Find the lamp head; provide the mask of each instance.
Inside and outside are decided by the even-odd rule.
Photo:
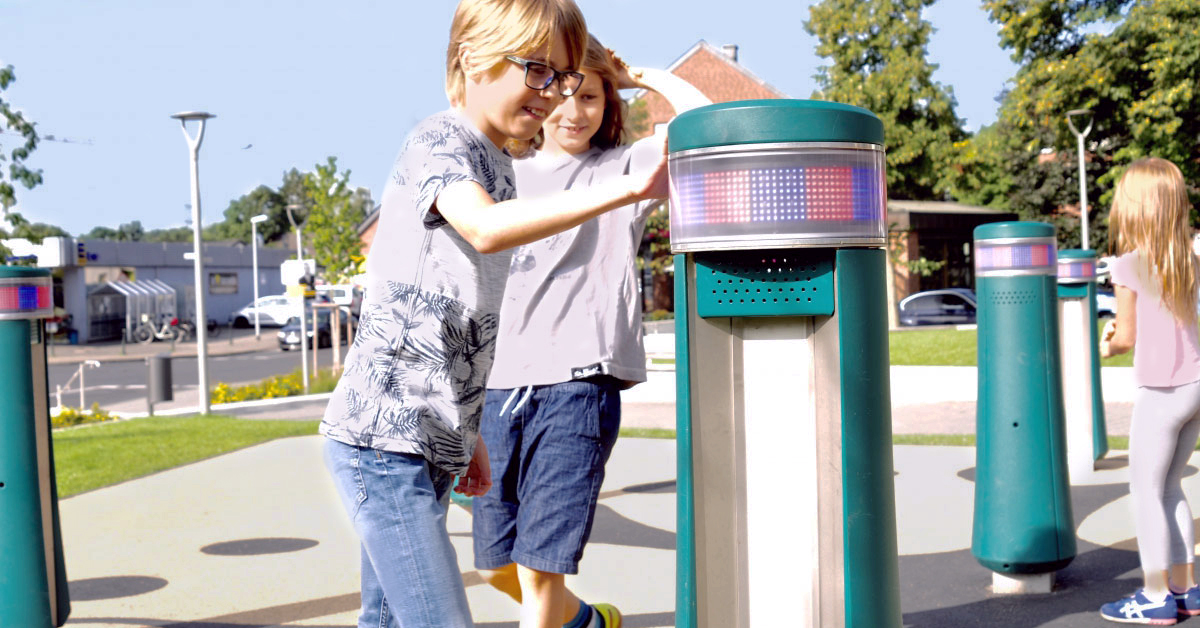
[[[264,222],[268,220],[268,216],[264,214],[262,214],[251,217],[250,222],[256,224]]]
[[[181,112],[169,116],[174,119],[178,119],[182,121],[203,120],[216,117],[215,115],[206,112],[192,111],[187,111]]]

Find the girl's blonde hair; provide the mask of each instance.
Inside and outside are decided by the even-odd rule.
[[[568,68],[554,68],[561,71],[576,70],[582,57],[588,36],[586,24],[582,14],[573,0],[462,0],[457,7],[451,28],[446,67],[446,93],[451,103],[456,106],[463,104],[467,69],[463,67],[460,53],[464,44],[470,49],[472,63],[480,69],[493,72],[504,60],[505,55],[527,55],[545,46],[553,46],[556,34],[564,38],[568,60]]]
[[[619,68],[613,54],[593,35],[589,35],[588,43],[584,57],[583,68],[585,74],[595,73],[602,82],[605,101],[605,109],[600,127],[591,139],[591,145],[603,149],[608,149],[623,144],[626,138],[624,126],[627,105],[619,96],[617,87]]]
[[[1162,285],[1162,303],[1180,320],[1192,324],[1196,322],[1198,284],[1196,262],[1192,247],[1191,208],[1182,174],[1176,164],[1160,158],[1150,157],[1137,160],[1130,165],[1118,183],[1110,215],[1110,228],[1116,233],[1117,255],[1139,250]]]

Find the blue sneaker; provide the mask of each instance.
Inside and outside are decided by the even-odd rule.
[[[1133,595],[1102,606],[1100,613],[1103,618],[1114,622],[1153,625],[1175,625],[1178,620],[1174,595],[1169,595],[1160,601],[1152,601],[1146,597],[1144,590],[1139,590]]]
[[[1182,593],[1173,593],[1176,603],[1178,613],[1183,615],[1190,616],[1200,615],[1200,585],[1196,585]]]

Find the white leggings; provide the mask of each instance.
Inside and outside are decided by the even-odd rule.
[[[1130,430],[1130,489],[1135,516],[1139,556],[1144,573],[1167,570],[1171,564],[1191,564],[1195,557],[1192,513],[1181,486],[1181,481],[1200,434],[1200,381],[1169,388],[1139,388],[1135,399]]]

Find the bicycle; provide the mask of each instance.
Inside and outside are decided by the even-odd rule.
[[[195,323],[189,320],[185,320],[178,323],[178,327],[180,331],[179,340],[184,341],[192,341],[195,337],[196,327]],[[219,325],[215,319],[209,318],[206,328],[208,338],[215,338],[220,335],[223,326]]]
[[[164,319],[160,328],[150,321],[150,316],[144,314],[140,323],[135,328],[132,333],[132,338],[137,342],[143,344],[147,344],[156,340],[169,340],[174,341],[179,338],[180,332],[178,328],[179,322],[178,318]]]

